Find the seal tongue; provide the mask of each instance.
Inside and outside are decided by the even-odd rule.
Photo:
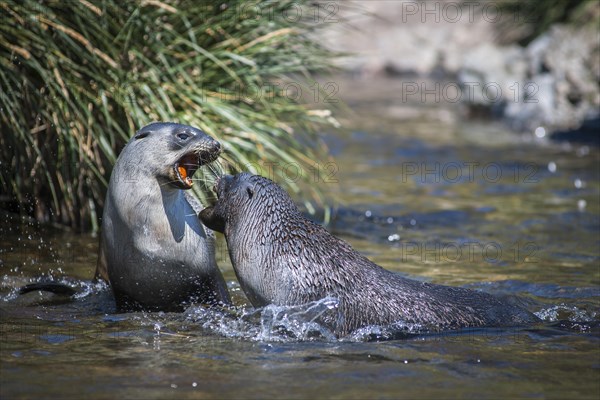
[[[178,162],[175,167],[178,177],[187,187],[191,187],[193,184],[192,177],[194,173],[195,173],[199,166],[199,160],[198,156],[192,153],[184,156]]]
[[[179,176],[181,176],[181,179],[185,180],[187,182],[190,178],[191,177],[187,176],[187,169],[186,169],[180,165],[180,166],[177,167],[177,171],[179,171]]]
[[[192,184],[193,186],[193,182],[189,176],[188,177],[187,171],[185,167],[180,165],[180,166],[177,167],[179,174],[180,178],[187,184],[191,186]]]

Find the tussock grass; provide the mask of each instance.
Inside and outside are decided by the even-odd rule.
[[[197,126],[223,143],[225,150],[219,172],[251,169],[263,162],[297,165],[303,172],[300,179],[287,179],[283,168],[272,169],[287,189],[298,194],[309,210],[324,203],[323,194],[310,171],[313,164],[326,160],[325,148],[317,133],[319,126],[335,122],[327,110],[329,103],[311,101],[312,93],[320,89],[313,79],[315,74],[328,70],[331,56],[318,42],[318,29],[321,21],[315,19],[315,4],[307,0],[257,1],[84,0],[72,1],[7,0],[0,3],[0,120],[1,124],[0,153],[1,207],[21,210],[43,221],[53,221],[83,230],[96,229],[111,168],[123,144],[137,129],[153,121],[173,121]],[[199,176],[199,180],[209,183],[212,178]]]

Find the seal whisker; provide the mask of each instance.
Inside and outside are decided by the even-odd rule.
[[[220,162],[219,163],[220,160],[216,161],[218,162],[214,162],[208,165],[209,169],[213,174],[215,177],[223,175],[224,171],[224,169]]]

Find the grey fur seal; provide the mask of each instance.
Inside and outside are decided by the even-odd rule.
[[[99,255],[95,277],[109,282],[119,310],[179,311],[191,303],[215,304],[220,303],[229,304],[230,300],[224,279],[216,264],[214,234],[203,226],[196,216],[203,207],[196,198],[184,191],[193,186],[192,176],[199,167],[215,160],[220,154],[220,144],[202,131],[190,126],[173,123],[152,123],[139,130],[129,141],[121,152],[112,171],[103,213]]]
[[[337,314],[323,322],[338,335],[344,335],[358,328],[370,325],[410,324],[434,331],[485,326],[516,326],[534,322],[538,319],[527,311],[489,294],[464,288],[438,285],[409,279],[380,267],[357,252],[346,242],[331,235],[326,229],[304,217],[287,193],[278,185],[263,177],[243,173],[233,176],[223,176],[217,182],[216,188],[218,200],[214,206],[205,208],[199,215],[205,226],[224,233],[232,263],[241,286],[251,303],[256,307],[272,304],[279,305],[299,305],[331,296],[339,300]]]

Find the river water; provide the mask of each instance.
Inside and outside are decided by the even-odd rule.
[[[531,134],[515,135],[493,122],[466,120],[459,111],[439,106],[402,104],[389,92],[386,100],[349,95],[345,129],[324,134],[334,162],[319,166],[321,185],[340,204],[329,229],[380,265],[404,275],[437,283],[469,287],[512,298],[540,316],[542,323],[525,328],[467,330],[460,332],[390,338],[387,330],[375,327],[338,340],[296,319],[328,308],[328,299],[307,309],[270,307],[252,311],[238,286],[221,237],[218,259],[238,308],[227,312],[192,307],[182,314],[146,313],[116,314],[109,290],[90,284],[96,260],[97,238],[33,223],[3,214],[0,260],[0,398],[7,398],[355,398],[598,398],[600,394],[600,154],[596,146],[558,143]],[[63,279],[81,290],[73,302],[51,294],[16,295],[18,287],[41,278]]]

